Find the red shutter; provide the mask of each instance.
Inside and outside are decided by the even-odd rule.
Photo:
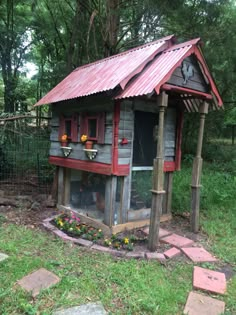
[[[58,140],[61,141],[62,134],[63,135],[65,132],[65,119],[63,115],[61,115],[59,119],[59,125],[58,136]]]
[[[82,135],[87,135],[88,130],[86,129],[88,129],[87,126],[87,115],[86,113],[82,113],[81,115],[80,113],[80,131],[79,135],[80,134],[79,138],[81,138]]]
[[[78,114],[74,114],[72,115],[71,124],[71,138],[72,142],[77,142],[78,140]]]
[[[99,113],[98,116],[98,141],[96,141],[100,144],[104,144],[105,138],[105,113]]]

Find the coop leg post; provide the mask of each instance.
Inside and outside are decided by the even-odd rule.
[[[168,172],[167,175],[168,182],[167,182],[166,199],[166,213],[169,214],[170,214],[172,209],[171,210],[172,206],[172,195],[173,179],[173,172]]]
[[[57,199],[58,205],[62,205],[63,204],[64,194],[64,171],[63,167],[59,167],[58,176],[58,201]]]
[[[120,207],[118,219],[118,223],[126,223],[128,220],[128,210],[130,202],[130,175],[128,176],[121,177],[121,186],[120,203]]]
[[[164,169],[163,171],[164,163],[163,141],[164,125],[164,111],[168,104],[168,96],[164,91],[158,96],[159,114],[158,136],[157,147],[157,155],[154,160],[153,171],[153,180],[152,197],[152,201],[150,219],[149,236],[148,249],[151,251],[155,251],[157,248],[159,240],[159,235],[160,219],[162,207],[163,194],[166,192],[163,190],[164,180]]]
[[[114,226],[115,217],[114,219],[116,207],[116,199],[117,181],[117,177],[115,176],[111,176],[107,179],[106,183],[105,192],[105,205],[104,220],[105,224],[109,226],[110,228],[113,224]]]
[[[69,206],[70,202],[70,178],[71,170],[68,168],[67,167],[64,171],[64,204],[65,206]]]
[[[193,163],[192,178],[191,191],[192,189],[191,200],[191,228],[194,233],[197,233],[199,230],[199,220],[200,198],[201,179],[202,165],[202,161],[203,161],[201,156],[202,150],[203,137],[205,120],[205,116],[208,112],[208,103],[204,102],[200,107],[199,111],[200,113],[200,124],[198,138],[196,157],[195,156]]]

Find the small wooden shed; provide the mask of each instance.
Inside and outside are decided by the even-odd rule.
[[[174,36],[169,36],[164,38],[104,59],[77,68],[38,102],[36,106],[47,104],[52,106],[50,162],[58,167],[58,207],[76,210],[84,219],[114,233],[126,228],[145,226],[149,224],[152,236],[149,247],[155,249],[158,237],[158,223],[171,217],[172,176],[175,171],[180,170],[183,117],[184,112],[200,112],[200,126],[198,144],[192,179],[192,229],[198,231],[199,191],[202,159],[201,150],[205,115],[209,109],[216,109],[222,106],[222,101],[202,53],[199,38],[186,42],[177,44]],[[148,209],[132,188],[132,176],[134,171],[153,171],[152,205]]]

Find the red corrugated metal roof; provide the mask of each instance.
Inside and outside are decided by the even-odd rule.
[[[177,45],[173,44],[174,37],[170,36],[154,42],[141,46],[111,57],[77,68],[37,103],[36,106],[89,95],[105,91],[112,90],[120,85],[120,90],[115,98],[119,99],[150,94],[154,91],[159,94],[161,86],[170,79],[173,72],[182,62],[185,58],[194,53],[201,64],[210,83],[212,91],[216,97],[218,107],[223,104],[215,84],[211,76],[199,49],[197,45],[200,40],[199,38]]]
[[[142,70],[145,65],[159,53],[169,47],[175,36],[172,35],[136,48],[135,48],[114,56],[100,60],[90,64],[82,66],[76,69],[40,100],[36,105],[46,104],[89,95],[113,89],[119,85],[123,88],[125,87],[127,77],[133,76]]]

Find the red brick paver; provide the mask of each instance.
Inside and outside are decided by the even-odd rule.
[[[18,284],[28,292],[31,292],[33,297],[37,296],[40,292],[42,289],[46,289],[60,281],[60,278],[58,277],[54,274],[47,270],[43,268],[42,268],[38,270],[22,278],[22,279],[18,281]]]
[[[187,301],[186,306],[185,304],[184,314],[191,315],[219,315],[224,313],[225,307],[225,303],[222,301],[194,292],[190,292]]]
[[[193,276],[193,286],[195,289],[199,289],[207,291],[214,293],[223,294],[226,292],[226,281],[225,274],[223,273],[210,270],[196,266],[194,267]]]
[[[178,249],[174,247],[173,247],[168,250],[164,252],[164,255],[169,259],[171,259],[175,257],[180,255],[181,253],[182,252]]]
[[[189,248],[182,248],[182,250],[186,256],[192,260],[192,261],[197,263],[198,262],[214,262],[218,260],[207,251],[203,248],[195,247],[191,247]]]
[[[165,254],[154,252],[146,252],[146,258],[149,260],[157,260],[161,262],[165,261],[166,259],[164,255]]]
[[[176,234],[172,234],[172,235],[162,238],[161,241],[162,242],[172,245],[179,248],[191,245],[195,242],[194,241],[190,239],[186,238]]]
[[[159,238],[162,238],[168,235],[172,234],[173,233],[169,231],[161,228],[159,230]],[[141,230],[147,235],[149,235],[149,227],[146,227]]]

